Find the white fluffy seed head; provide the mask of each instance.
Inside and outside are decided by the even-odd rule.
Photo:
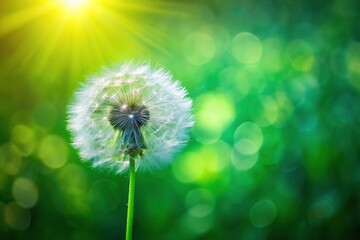
[[[136,64],[128,63],[117,67],[105,70],[102,74],[88,79],[75,94],[75,98],[69,109],[68,127],[72,135],[74,147],[78,149],[83,160],[91,163],[93,167],[110,170],[116,173],[122,173],[129,168],[129,157],[133,157],[138,168],[148,170],[159,168],[170,163],[175,153],[181,150],[189,139],[189,131],[194,122],[191,112],[192,102],[187,96],[186,90],[180,86],[179,81],[174,81],[169,73],[160,68],[153,70],[149,64]]]

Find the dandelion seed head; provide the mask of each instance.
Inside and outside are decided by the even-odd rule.
[[[122,173],[129,168],[129,157],[134,157],[137,168],[145,170],[154,170],[170,163],[174,155],[184,147],[189,137],[189,131],[193,124],[193,118],[191,112],[192,102],[187,96],[186,90],[180,86],[179,82],[173,80],[171,75],[162,69],[152,69],[149,64],[136,64],[128,63],[121,66],[105,70],[102,74],[88,79],[75,94],[74,102],[69,108],[68,126],[73,138],[73,146],[78,149],[83,160],[91,163],[93,167],[111,170],[116,173]]]

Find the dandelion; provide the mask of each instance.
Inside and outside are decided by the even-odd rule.
[[[171,75],[162,69],[152,69],[149,64],[135,64],[129,63],[118,67],[105,70],[102,74],[88,79],[75,95],[75,99],[69,110],[68,128],[72,134],[74,147],[78,149],[83,161],[90,162],[94,168],[109,170],[117,174],[123,173],[130,169],[130,180],[127,231],[126,239],[131,239],[135,174],[135,169],[146,170],[153,170],[164,166],[170,163],[175,153],[181,150],[188,140],[188,133],[193,124],[193,118],[191,113],[192,101],[186,96],[187,92],[180,85],[178,81],[173,81]]]

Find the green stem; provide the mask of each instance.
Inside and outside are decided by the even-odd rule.
[[[134,204],[135,184],[135,162],[133,157],[130,157],[130,175],[129,186],[128,205],[127,217],[126,230],[126,240],[132,240],[132,230],[133,220]]]

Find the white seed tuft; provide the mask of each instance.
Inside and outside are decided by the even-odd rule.
[[[129,169],[129,155],[135,157],[136,165],[139,169],[150,170],[159,168],[170,163],[174,155],[184,147],[189,137],[189,130],[193,125],[193,118],[191,112],[192,102],[187,96],[186,90],[180,86],[179,82],[172,80],[172,76],[162,69],[152,69],[149,64],[135,64],[129,63],[118,67],[106,70],[101,76],[89,78],[75,94],[74,102],[69,108],[68,126],[73,138],[73,146],[78,149],[83,160],[91,162],[93,167],[107,169],[120,174]],[[132,152],[134,145],[136,154]]]

